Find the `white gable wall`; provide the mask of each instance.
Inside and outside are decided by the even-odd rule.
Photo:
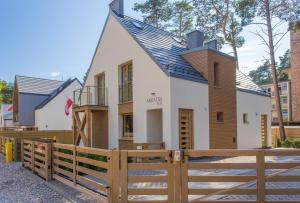
[[[244,92],[241,91],[237,91],[237,135],[238,135],[237,139],[238,149],[249,149],[258,148],[262,147],[261,134],[261,115],[263,114],[268,115],[268,145],[271,145],[271,99],[272,98]],[[247,112],[249,121],[248,125],[243,123],[243,114]]]
[[[109,147],[112,148],[118,147],[118,140],[122,133],[120,118],[118,110],[119,98],[119,84],[118,80],[119,74],[119,65],[132,60],[133,68],[133,100],[134,134],[134,142],[147,142],[147,110],[154,109],[162,109],[164,141],[169,141],[169,138],[164,137],[171,135],[170,114],[170,79],[157,65],[150,57],[117,21],[114,17],[110,15],[97,51],[87,79],[86,86],[95,86],[95,75],[105,72],[105,84],[108,91],[109,121]],[[158,104],[155,102],[149,102],[148,99],[154,97],[152,93],[155,93],[155,97],[162,97],[162,104]],[[165,145],[170,146],[169,142]]]
[[[73,100],[73,91],[77,89],[81,88],[81,84],[76,80],[66,88],[41,109],[35,110],[35,126],[40,130],[72,130],[72,111],[70,107],[70,115],[68,116],[65,115],[65,105],[68,97],[69,98]]]
[[[171,116],[172,130],[170,139],[172,139],[172,149],[179,149],[179,109],[193,109],[193,119],[194,125],[193,129],[194,139],[194,149],[209,149],[209,115],[208,92],[208,84],[199,83],[181,79],[175,78],[171,78]]]

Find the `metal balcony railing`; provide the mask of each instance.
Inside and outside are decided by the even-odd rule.
[[[83,106],[107,106],[107,88],[100,87],[94,86],[85,86],[85,87],[74,91],[73,94],[74,107]]]
[[[127,82],[129,83],[124,83],[120,85],[119,86],[119,102],[120,104],[128,102],[132,102],[133,97],[132,82]]]

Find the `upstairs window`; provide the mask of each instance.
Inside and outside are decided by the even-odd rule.
[[[224,113],[222,112],[217,112],[217,122],[220,123],[224,122]]]
[[[217,87],[220,85],[220,77],[219,68],[219,64],[215,62],[214,65],[213,72],[214,76],[213,83],[214,81],[214,86]]]
[[[128,63],[126,64],[121,66],[120,75],[121,75],[120,78],[119,91],[120,103],[132,102],[132,63]]]

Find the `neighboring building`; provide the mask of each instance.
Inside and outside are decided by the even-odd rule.
[[[292,121],[295,122],[300,123],[300,19],[299,21],[291,23],[290,26],[291,52],[291,79],[292,99]]]
[[[49,98],[45,100],[39,105],[35,109],[35,126],[40,130],[72,130],[72,109],[69,113],[69,115],[66,115],[65,108],[66,103],[69,98],[73,99],[73,94],[74,90],[80,89],[82,86],[78,79],[72,79],[74,80],[69,80],[62,84],[58,89],[54,91]]]
[[[13,117],[12,104],[0,104],[0,128],[6,128],[13,127]]]
[[[278,83],[281,101],[281,104],[283,119],[286,122],[290,122],[292,119],[292,111],[291,107],[292,103],[291,98],[291,82],[289,81],[283,81]],[[260,86],[267,91],[271,96],[272,100],[272,122],[278,122],[278,114],[276,108],[276,100],[274,91],[274,87],[272,83],[268,84],[264,84]]]
[[[86,146],[114,148],[118,147],[123,148],[133,143],[151,143],[164,142],[167,149],[183,149],[236,148],[242,149],[259,147],[270,144],[271,99],[265,91],[254,83],[246,76],[236,69],[236,58],[216,50],[216,41],[203,42],[203,33],[199,31],[194,31],[188,34],[186,43],[168,32],[159,29],[124,15],[122,1],[115,0],[110,6],[111,9],[92,61],[84,87],[79,97],[75,96],[74,121],[76,145],[83,137],[83,142]]]
[[[62,96],[59,93],[75,81],[78,82],[77,80],[60,81],[38,78],[23,76],[16,76],[14,84],[13,101],[13,114],[14,122],[15,126],[34,126],[44,129],[49,125],[42,120],[37,120],[38,124],[37,126],[36,125],[35,111],[37,107],[41,107],[37,114],[40,118],[44,118],[48,116],[49,119],[53,119],[56,123],[64,122],[65,117],[51,117],[55,112],[60,111],[59,106],[57,109],[53,108],[51,114],[47,114],[47,104],[51,105],[49,101],[56,101],[55,96]],[[47,115],[40,115],[40,112],[44,112],[44,108]],[[81,87],[81,85],[76,85],[78,86],[71,91],[75,91],[76,89]],[[64,108],[65,101],[61,104]],[[62,130],[64,129],[57,128],[57,130]],[[72,122],[70,122],[70,126],[72,126]],[[67,95],[71,98],[73,96]],[[68,126],[67,129],[71,129]],[[42,105],[45,104],[45,106]]]

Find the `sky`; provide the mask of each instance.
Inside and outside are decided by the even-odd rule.
[[[108,5],[112,0],[15,0],[1,0],[0,7],[0,78],[13,83],[15,75],[21,75],[61,80],[77,77],[81,81],[90,64],[92,58],[104,25],[109,10]],[[238,49],[241,70],[246,73],[258,66],[267,55],[265,46],[261,44],[261,40],[251,32],[255,31],[258,27],[253,25],[246,28],[242,34],[246,38],[246,42],[242,48]],[[135,18],[141,19],[141,15],[132,10],[134,2],[142,2],[145,0],[125,0],[125,14]],[[289,33],[283,39],[276,53],[276,57],[282,55],[289,47]],[[225,46],[222,51],[230,54],[231,49]],[[288,26],[284,25],[279,29],[286,30]]]

